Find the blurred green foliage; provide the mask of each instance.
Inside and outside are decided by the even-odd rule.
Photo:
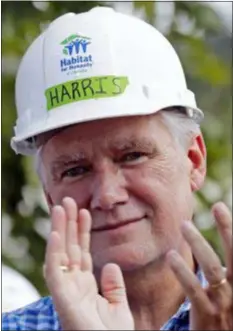
[[[95,6],[98,2],[57,1],[53,2],[11,1],[3,1],[2,6],[2,225],[3,243],[2,258],[4,263],[16,269],[27,277],[37,288],[41,294],[47,294],[42,275],[42,268],[44,257],[46,234],[48,230],[48,215],[40,186],[34,172],[31,159],[17,155],[10,149],[10,142],[16,117],[14,97],[14,81],[17,67],[24,52],[32,41],[49,22],[65,12],[84,12]],[[184,67],[190,89],[195,92],[200,108],[204,109],[206,118],[203,127],[203,133],[206,141],[208,154],[208,173],[205,187],[197,196],[197,213],[195,217],[196,222],[206,237],[222,258],[221,246],[215,229],[210,227],[211,223],[210,207],[216,200],[224,200],[229,206],[231,199],[231,115],[231,39],[216,13],[204,3],[196,2],[173,2],[173,13],[169,28],[165,33],[178,52]],[[132,3],[135,12],[143,12],[148,22],[156,26],[157,10],[157,3],[142,1],[136,1]],[[180,23],[185,20],[192,23],[188,30]],[[112,7],[115,3],[107,3]],[[99,5],[105,5],[102,1]]]

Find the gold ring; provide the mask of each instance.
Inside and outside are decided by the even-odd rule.
[[[70,271],[68,270],[70,269],[66,266],[62,265],[59,267],[61,270],[61,271],[66,272]]]
[[[219,287],[227,282],[227,280],[228,279],[224,278],[219,282],[214,284],[210,284],[210,287],[215,289]]]

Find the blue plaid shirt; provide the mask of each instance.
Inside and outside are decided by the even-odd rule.
[[[18,309],[12,312],[3,313],[2,318],[2,330],[52,330],[61,330],[61,327],[58,316],[55,310],[52,299],[51,297],[43,297],[38,301],[20,309]],[[175,314],[165,323],[161,329],[162,330],[186,331],[189,330],[189,311],[191,306],[190,302],[187,297],[186,299]],[[203,274],[201,271],[197,271],[197,276],[202,286],[204,287],[208,284]]]

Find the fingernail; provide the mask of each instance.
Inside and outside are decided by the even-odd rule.
[[[178,253],[177,252],[175,249],[171,249],[167,254],[169,256],[177,256]]]
[[[219,202],[217,203],[213,206],[212,211],[214,214],[214,215],[218,217],[224,214],[226,207],[224,203],[223,202]]]
[[[167,253],[166,258],[169,264],[174,265],[176,265],[176,260],[177,262],[178,256],[180,254],[176,253],[178,252],[176,251],[172,249],[173,250],[171,250]]]
[[[192,221],[188,220],[184,220],[181,225],[182,228],[193,228],[193,226]]]
[[[170,259],[168,260],[175,258],[177,256],[177,252],[173,249],[171,249],[167,254],[167,259]]]

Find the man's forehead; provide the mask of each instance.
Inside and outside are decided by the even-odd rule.
[[[59,145],[60,148],[56,148],[56,145],[52,153],[58,157],[56,158],[63,160],[66,156],[72,155],[76,158],[82,159],[91,154],[95,154],[96,152],[101,151],[108,150],[114,152],[121,151],[125,151],[138,148],[139,149],[147,149],[155,147],[155,142],[151,136],[142,136],[133,134],[133,135],[124,136],[120,137],[115,137],[113,136],[108,139],[103,140],[101,142],[94,140],[89,140],[81,141],[77,139],[71,140],[67,146],[67,144]],[[49,147],[49,152],[51,152],[51,147],[53,150],[53,146]]]
[[[38,145],[50,151],[55,148],[57,150],[55,154],[59,154],[59,150],[65,151],[64,149],[68,152],[80,151],[80,153],[84,153],[88,150],[94,149],[98,149],[98,145],[103,148],[120,149],[127,149],[135,147],[149,147],[157,141],[160,140],[160,144],[162,139],[161,130],[164,131],[161,125],[161,121],[156,121],[154,116],[138,116],[136,117],[116,118],[77,124],[50,132],[40,136],[38,139]]]

